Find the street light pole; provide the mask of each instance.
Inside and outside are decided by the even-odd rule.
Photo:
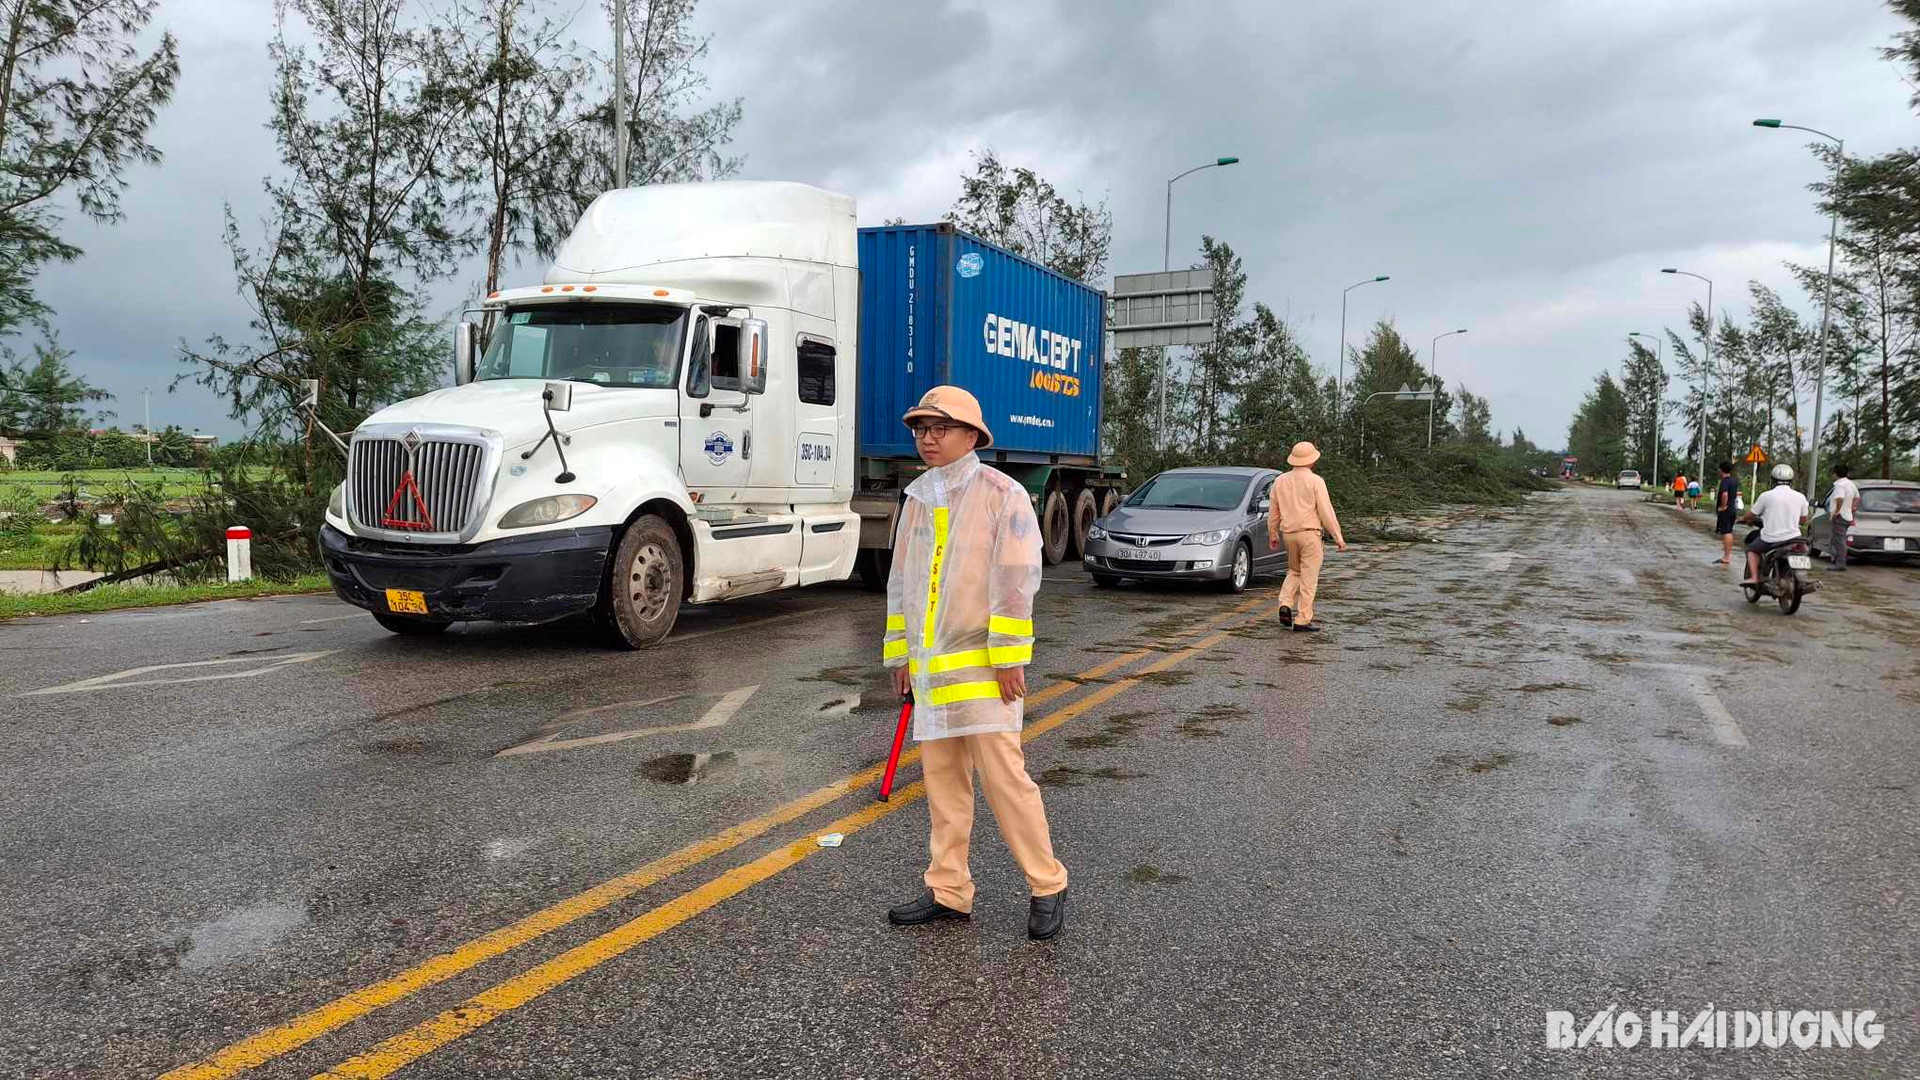
[[[625,61],[623,43],[625,31],[626,0],[613,0],[613,59],[615,147],[614,182],[615,189],[624,189],[627,185],[628,135],[625,76]]]
[[[1819,352],[1816,364],[1816,396],[1810,464],[1806,481],[1806,496],[1810,502],[1814,499],[1817,487],[1824,389],[1824,368],[1827,352],[1831,297],[1837,236],[1838,185],[1844,161],[1844,142],[1841,138],[1816,129],[1783,123],[1776,119],[1760,119],[1753,122],[1756,127],[1799,130],[1814,134],[1833,142],[1836,148],[1834,206],[1830,221],[1829,258],[1823,294],[1823,310],[1821,328],[1817,339]]]
[[[1702,376],[1702,402],[1700,414],[1701,462],[1699,475],[1705,478],[1707,467],[1709,430],[1708,425],[1708,399],[1710,388],[1712,339],[1714,330],[1712,299],[1713,281],[1702,275],[1673,268],[1662,268],[1661,273],[1689,276],[1708,283],[1708,305],[1706,313],[1704,340],[1704,358]]]
[[[1229,166],[1238,163],[1239,158],[1234,156],[1222,156],[1209,163],[1194,167],[1168,180],[1166,186],[1166,206],[1163,241],[1163,272],[1170,272],[1171,209],[1174,183],[1195,172],[1210,168]],[[1161,346],[1162,360],[1159,393],[1158,426],[1161,448],[1165,448],[1166,396],[1170,359],[1169,346]]]
[[[1653,418],[1653,453],[1651,475],[1656,490],[1661,486],[1658,472],[1660,435],[1663,424],[1663,413],[1661,397],[1661,387],[1657,379],[1654,387]],[[1656,341],[1656,365],[1660,370],[1660,375],[1664,379],[1663,354],[1664,340],[1652,335],[1639,332],[1629,332],[1628,336],[1646,338]]]
[[[1389,281],[1391,276],[1381,275],[1354,283],[1343,290],[1340,340],[1336,386],[1336,419],[1343,399],[1345,344],[1345,335],[1347,312],[1347,293],[1363,285]]]
[[[1429,425],[1427,447],[1430,453],[1433,444],[1435,400],[1437,396],[1437,342],[1444,337],[1467,333],[1465,328],[1443,333],[1435,336],[1430,345],[1430,377],[1434,379],[1436,384],[1433,388],[1435,396],[1429,398]]]

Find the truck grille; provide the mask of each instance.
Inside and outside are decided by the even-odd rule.
[[[352,519],[358,527],[417,535],[456,535],[464,533],[481,507],[478,495],[485,465],[485,447],[476,443],[428,439],[420,441],[412,457],[413,488],[403,487],[410,456],[404,442],[398,439],[362,438],[352,443],[349,468]]]

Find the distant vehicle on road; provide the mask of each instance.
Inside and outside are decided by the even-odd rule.
[[[1642,486],[1641,475],[1636,470],[1623,470],[1616,476],[1615,485],[1617,489],[1632,489],[1637,490]]]
[[[1920,483],[1874,479],[1856,480],[1860,493],[1859,505],[1848,541],[1850,560],[1867,554],[1911,558],[1920,554]],[[1828,495],[1823,495],[1820,505],[1810,520],[1810,535],[1817,541],[1831,537],[1831,514],[1827,506]],[[1820,554],[1817,542],[1813,553]]]
[[[1246,467],[1197,467],[1165,471],[1151,478],[1113,511],[1097,519],[1087,535],[1083,563],[1099,587],[1112,587],[1127,578],[1206,580],[1229,592],[1243,591],[1254,575],[1285,569],[1285,550],[1269,550],[1266,528],[1270,489],[1278,472]]]

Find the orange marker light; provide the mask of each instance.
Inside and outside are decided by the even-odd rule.
[[[597,286],[591,285],[587,285],[582,288],[583,292],[591,293],[597,291]]]
[[[550,293],[554,291],[554,287],[550,286],[546,286],[541,289],[541,293]]]
[[[497,298],[499,295],[499,290],[494,290],[487,295],[489,299]]]
[[[659,297],[666,297],[670,295],[669,291],[664,289],[656,289],[653,293],[654,296]]]
[[[573,285],[559,287],[561,292],[565,293],[573,291]]]

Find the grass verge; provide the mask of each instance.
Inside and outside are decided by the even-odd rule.
[[[290,581],[257,580],[246,583],[172,586],[128,584],[108,585],[77,594],[52,593],[30,594],[0,592],[0,619],[99,612],[120,609],[165,606],[225,599],[241,599],[275,595],[328,593],[331,589],[325,574],[309,574]]]

